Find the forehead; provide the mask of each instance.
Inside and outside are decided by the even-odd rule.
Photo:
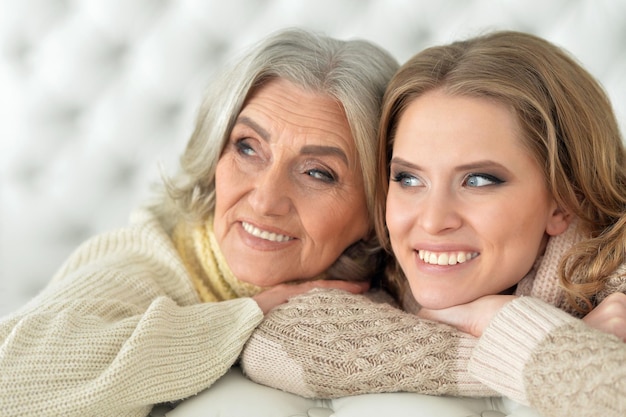
[[[521,129],[514,111],[504,103],[485,97],[477,97],[462,95],[449,94],[441,90],[432,90],[411,101],[401,115],[399,120],[396,138],[399,142],[404,140],[415,141],[426,141],[430,147],[436,147],[439,143],[443,146],[466,146],[470,149],[478,151],[486,150],[479,145],[488,145],[489,149],[527,151],[521,138]]]
[[[521,128],[515,111],[506,104],[490,98],[447,94],[437,90],[424,94],[409,104],[400,119],[393,146],[393,154],[426,169],[453,168],[457,170],[463,170],[478,163],[483,164],[487,161],[494,162],[506,167],[510,172],[540,181],[545,177],[541,166],[522,138]]]
[[[243,118],[253,121],[256,125],[263,129],[268,141],[273,142],[285,137],[297,140],[304,140],[318,144],[339,146],[347,150],[354,149],[354,139],[343,107],[339,101],[327,94],[304,89],[284,79],[276,78],[268,81],[255,89],[246,101],[239,115],[239,121]]]

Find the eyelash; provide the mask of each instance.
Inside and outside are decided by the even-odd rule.
[[[410,180],[414,180],[419,181],[419,179],[413,175],[410,174],[405,172],[398,172],[392,176],[391,180],[398,183],[403,187],[413,187],[410,185],[406,184],[406,181]]]
[[[477,188],[481,187],[492,186],[500,184],[504,182],[503,180],[493,175],[484,173],[471,173],[466,175],[463,181],[463,184],[468,186]],[[491,183],[480,186],[472,186],[467,184],[471,178],[481,178]]]
[[[315,179],[329,184],[337,182],[336,175],[332,170],[316,169],[310,169],[305,171],[308,175]],[[316,177],[316,175],[321,175],[323,178]]]
[[[245,156],[250,156],[250,152],[252,152],[256,154],[256,152],[252,146],[248,145],[247,140],[248,139],[240,139],[235,141],[234,145],[238,153]]]
[[[504,183],[505,181],[493,175],[484,173],[469,173],[464,177],[463,181],[463,185],[472,188],[478,188],[492,186]],[[415,187],[421,185],[421,182],[419,178],[413,175],[406,172],[398,172],[392,176],[391,180],[398,183],[403,187]],[[479,185],[470,185],[468,184],[471,178],[481,178],[489,182],[491,184]],[[414,181],[419,183],[412,185],[408,184],[408,181]]]

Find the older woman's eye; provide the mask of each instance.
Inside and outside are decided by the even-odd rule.
[[[408,173],[404,172],[399,172],[392,177],[391,180],[399,183],[401,187],[417,187],[422,185],[421,180],[417,177]]]
[[[495,185],[503,183],[504,181],[490,174],[478,173],[467,174],[462,184],[469,187],[481,187]]]
[[[256,154],[256,152],[252,146],[248,143],[248,140],[244,139],[240,139],[235,142],[235,147],[238,153],[243,155],[252,156]]]
[[[336,176],[335,174],[329,171],[321,169],[311,169],[305,172],[307,174],[313,178],[327,183],[332,183],[336,182]]]

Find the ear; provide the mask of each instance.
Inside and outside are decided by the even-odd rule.
[[[551,213],[548,218],[546,226],[546,233],[551,236],[556,236],[561,234],[566,231],[572,221],[573,217],[569,211],[563,208],[558,206],[556,202],[554,202],[554,206]]]

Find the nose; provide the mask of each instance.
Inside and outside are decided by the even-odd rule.
[[[271,164],[261,171],[256,173],[257,177],[255,181],[254,187],[250,192],[248,197],[250,205],[257,214],[267,216],[279,216],[288,214],[292,206],[292,201],[290,195],[290,185],[288,179],[288,173],[278,164]]]
[[[462,223],[462,217],[459,212],[460,202],[455,198],[454,193],[449,190],[443,189],[430,188],[422,197],[417,210],[417,222],[423,230],[432,235],[439,234],[458,229]]]

